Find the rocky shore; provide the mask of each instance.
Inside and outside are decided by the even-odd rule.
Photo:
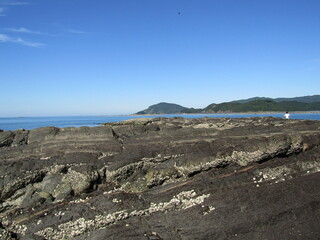
[[[320,173],[320,121],[302,120],[288,120],[273,118],[208,118],[194,119],[172,118],[130,120],[97,127],[65,128],[46,127],[33,130],[0,131],[0,239],[8,240],[15,239],[29,240],[52,239],[140,239],[152,240],[169,239],[291,239],[320,239],[320,193],[319,189]]]

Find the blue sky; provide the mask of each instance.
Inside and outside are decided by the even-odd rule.
[[[258,96],[271,97],[290,97],[319,94],[320,86],[320,0],[157,0],[99,0],[95,1],[83,0],[0,0],[0,117],[19,116],[130,114],[162,101],[175,103],[188,107],[205,107],[212,103],[217,103]]]

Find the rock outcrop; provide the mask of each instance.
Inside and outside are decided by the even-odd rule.
[[[320,239],[320,194],[319,190],[320,170],[320,121],[300,120],[287,120],[272,118],[217,119],[213,118],[190,119],[178,118],[157,118],[132,120],[116,123],[108,123],[100,127],[62,128],[49,127],[32,130],[0,131],[0,239],[191,239]]]

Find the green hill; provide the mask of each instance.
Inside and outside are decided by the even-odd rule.
[[[320,102],[320,95],[314,95],[310,96],[306,96],[289,98],[273,98],[275,99],[264,97],[255,97],[247,99],[232,101],[233,102],[242,103],[246,103],[251,102],[257,100],[272,100],[276,102],[300,102],[311,103]]]
[[[312,103],[320,102],[320,95],[314,95],[312,96],[307,96],[291,98],[278,98],[274,99],[276,102],[291,101],[299,102]]]
[[[177,104],[175,104],[162,102],[160,103],[153,105],[142,111],[137,112],[136,114],[171,114],[180,113],[184,110],[186,110],[189,108],[186,108]]]
[[[248,112],[262,112],[273,111],[278,112],[293,111],[320,111],[320,95],[315,95],[313,96],[308,96],[292,98],[274,98],[276,99],[261,97],[256,97],[247,99],[228,102],[217,104],[213,103],[202,109],[188,108],[182,106],[177,104],[163,102],[158,104],[153,105],[146,109],[137,113],[138,114],[168,114],[191,113],[209,113]]]
[[[230,102],[218,104],[212,104],[205,108],[203,112],[209,112],[213,113],[222,112],[255,112],[278,111],[313,111],[320,110],[320,102],[312,103],[301,102],[293,101],[288,101],[278,102],[271,100],[256,100],[248,102],[242,103],[234,102]]]

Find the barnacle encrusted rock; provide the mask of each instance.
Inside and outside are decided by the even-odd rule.
[[[78,240],[93,239],[288,239],[320,239],[319,225],[320,194],[319,190],[320,172],[320,121],[300,120],[288,120],[273,118],[207,118],[195,119],[173,118],[157,118],[110,123],[98,127],[64,128],[46,127],[33,130],[0,131],[0,238],[8,240],[15,239],[53,239],[57,240],[74,239]]]
[[[57,239],[70,239],[73,237],[84,233],[84,232],[96,230],[100,229],[112,224],[122,221],[131,217],[139,216],[148,215],[158,212],[178,211],[192,207],[203,203],[205,199],[211,195],[209,194],[205,194],[198,196],[194,190],[182,192],[175,196],[168,202],[152,203],[150,204],[149,208],[138,210],[123,210],[110,213],[106,215],[96,215],[94,219],[90,219],[80,218],[74,221],[71,221],[58,225],[56,229],[54,229],[51,227],[38,231],[36,234],[50,240]]]

